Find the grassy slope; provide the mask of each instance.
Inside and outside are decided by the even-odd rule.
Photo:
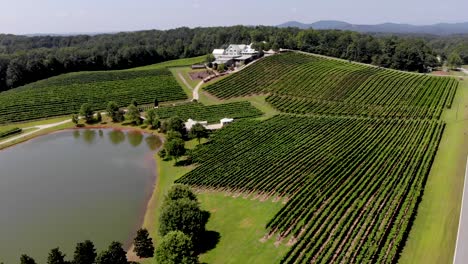
[[[269,201],[265,202],[240,198],[235,198],[218,193],[205,192],[198,194],[203,209],[211,212],[211,216],[207,226],[208,230],[219,232],[221,237],[219,243],[216,248],[201,256],[201,261],[209,263],[254,263],[267,263],[273,260],[279,260],[287,250],[286,246],[275,247],[273,242],[262,243],[258,240],[265,234],[264,226],[271,217],[281,208],[282,204]],[[143,227],[148,229],[156,245],[161,238],[157,231],[159,226],[158,221],[160,210],[165,193],[169,190],[174,181],[192,169],[192,167],[175,167],[173,161],[164,161],[156,156],[158,167],[158,176],[155,191],[152,196],[144,222]],[[195,139],[187,143],[187,148],[194,148],[197,143]],[[145,264],[154,263],[153,259],[147,259],[140,262]]]
[[[275,246],[272,240],[265,242],[258,241],[265,235],[265,225],[283,205],[280,203],[274,203],[270,201],[261,202],[257,200],[254,201],[240,197],[236,198],[220,193],[215,193],[205,192],[199,194],[199,198],[204,209],[210,211],[211,216],[206,228],[220,233],[221,237],[219,242],[215,248],[200,257],[200,261],[204,263],[277,263],[289,248],[284,245]]]
[[[445,111],[442,118],[447,124],[441,143],[427,182],[423,199],[419,207],[417,216],[400,260],[401,264],[420,263],[452,263],[455,244],[457,234],[466,159],[468,152],[468,79],[460,83],[452,109]]]
[[[253,106],[260,110],[266,114],[261,118],[265,119],[271,117],[279,112],[275,109],[269,104],[265,102],[266,95],[235,98],[227,100],[221,100],[214,97],[210,95],[203,91],[203,89],[206,85],[205,83],[200,90],[199,96],[200,96],[199,102],[208,105],[213,105],[232,102],[243,101],[247,101],[251,102]],[[191,70],[187,67],[183,67],[179,68],[174,68],[170,70],[174,75],[179,84],[184,88],[184,90],[191,99],[192,96],[192,90],[184,84],[180,78],[179,73],[188,81],[190,78],[188,74]],[[195,87],[192,83],[188,83],[194,87]]]

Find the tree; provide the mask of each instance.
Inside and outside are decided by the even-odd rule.
[[[152,239],[149,236],[148,230],[146,229],[140,229],[137,231],[137,235],[134,240],[134,251],[138,257],[143,258],[149,258],[154,256],[154,247]]]
[[[140,113],[138,109],[135,105],[132,104],[128,106],[126,115],[126,119],[136,124],[137,125],[139,125],[141,121],[140,117]]]
[[[23,254],[20,259],[20,263],[23,264],[36,264],[35,260],[27,255],[25,254]]]
[[[198,123],[191,127],[190,133],[191,137],[199,139],[198,140],[199,144],[200,144],[202,138],[208,138],[209,134],[207,129],[201,124]]]
[[[164,145],[164,149],[166,150],[167,155],[174,158],[177,163],[178,158],[182,157],[186,152],[184,139],[183,140],[179,138],[173,138],[173,139],[166,141]]]
[[[138,101],[137,103],[136,99],[132,99],[131,104],[131,105],[135,105],[133,106],[138,107]]]
[[[150,109],[146,114],[146,121],[149,126],[150,124],[152,128],[155,129],[159,128],[160,126],[160,121],[159,121],[156,109]]]
[[[187,198],[181,198],[183,199],[171,200],[165,200],[160,217],[160,222],[159,233],[163,236],[172,231],[180,231],[189,236],[194,243],[198,242],[205,231],[205,227],[208,220],[209,214],[206,212],[201,210],[198,202]]]
[[[119,111],[119,107],[117,103],[113,101],[111,101],[107,103],[106,111],[109,117],[111,117],[113,122],[118,122],[122,121],[122,116],[120,112]]]
[[[92,241],[87,240],[85,241],[77,244],[74,254],[73,264],[94,264],[97,256],[96,250]]]
[[[78,115],[73,114],[71,118],[71,120],[75,125],[76,127],[78,125],[79,119]]]
[[[449,56],[447,62],[448,65],[453,69],[460,68],[462,66],[463,62],[459,54],[455,52],[452,52]]]
[[[159,102],[157,98],[155,98],[154,101],[154,107],[158,107],[159,106]]]
[[[164,236],[156,250],[156,262],[160,264],[195,264],[199,262],[196,256],[194,256],[194,251],[193,244],[188,236],[183,233],[179,231],[173,231]]]
[[[65,255],[58,249],[60,248],[55,248],[51,250],[48,256],[48,260],[47,263],[50,264],[64,264],[66,263],[65,259]]]
[[[169,131],[175,131],[180,133],[183,135],[187,134],[186,133],[185,122],[180,118],[176,116],[170,118],[163,123],[161,127],[161,129],[163,133],[167,133]]]
[[[127,264],[127,262],[126,253],[122,247],[122,244],[119,242],[112,242],[108,249],[105,251],[101,252],[96,262],[98,264]]]
[[[225,71],[226,67],[226,65],[222,63],[218,65],[217,66],[217,71],[222,73],[223,72]]]
[[[101,122],[102,120],[102,116],[101,112],[97,112],[96,115],[96,120],[97,122]]]
[[[80,115],[84,117],[86,121],[87,122],[91,122],[93,119],[93,111],[90,104],[86,103],[85,103],[81,106],[80,111]]]
[[[182,139],[183,137],[181,133],[176,131],[171,131],[173,130],[169,131],[168,131],[166,135],[166,141],[170,141],[174,139]]]
[[[178,184],[174,185],[173,185],[166,195],[165,198],[164,202],[175,201],[175,200],[184,199],[188,199],[193,201],[197,201],[197,198],[189,186]]]

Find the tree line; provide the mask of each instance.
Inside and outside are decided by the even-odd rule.
[[[362,34],[348,31],[326,30],[301,30],[297,28],[281,28],[261,26],[254,27],[232,26],[233,27],[189,28],[181,28],[163,31],[155,30],[89,36],[85,35],[71,36],[38,36],[32,37],[0,34],[0,91],[8,89],[67,72],[115,69],[120,69],[156,63],[168,60],[208,54],[215,48],[221,48],[233,43],[257,43],[258,48],[269,49],[295,49],[397,69],[423,72],[439,64],[436,55],[449,56],[445,53],[459,50],[466,52],[466,46],[458,47],[452,39],[431,39],[413,36],[397,36]],[[464,54],[462,59],[468,59]]]

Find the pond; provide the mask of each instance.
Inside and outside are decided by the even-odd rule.
[[[58,246],[71,259],[76,243],[89,239],[94,242],[99,251],[106,248],[113,241],[120,241],[127,247],[141,224],[148,200],[153,190],[156,170],[153,156],[160,144],[159,137],[139,133],[105,129],[99,130],[68,130],[43,136],[4,150],[0,150],[0,262],[7,264],[19,263],[20,254],[27,254],[35,258],[38,263],[45,263],[49,250]]]

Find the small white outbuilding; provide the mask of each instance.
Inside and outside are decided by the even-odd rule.
[[[223,126],[227,125],[233,122],[235,120],[232,118],[224,118],[220,120],[220,124]]]
[[[188,119],[186,123],[185,121],[185,125],[186,129],[190,131],[192,127],[196,124],[200,124],[206,127],[208,124],[208,122],[206,121],[196,121],[192,119]]]

